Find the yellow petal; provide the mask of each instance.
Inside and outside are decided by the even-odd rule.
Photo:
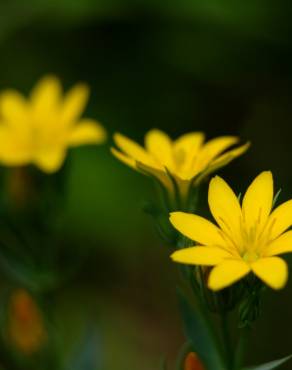
[[[250,268],[244,261],[240,260],[227,260],[214,267],[211,272],[208,281],[208,285],[211,290],[217,291],[227,287],[231,285],[239,280],[245,276],[250,272]]]
[[[60,122],[65,126],[69,126],[75,123],[79,118],[83,112],[87,103],[89,95],[89,89],[87,85],[81,83],[76,85],[66,94],[61,107],[60,118]]]
[[[128,166],[132,168],[145,175],[156,178],[159,181],[163,184],[165,188],[169,190],[171,193],[173,190],[173,186],[167,174],[155,168],[151,167],[148,166],[142,163],[137,161],[131,157],[121,152],[115,148],[111,148],[111,153],[119,160]]]
[[[51,114],[56,114],[57,108],[59,107],[61,96],[61,86],[59,81],[56,77],[52,76],[46,76],[40,80],[32,91],[31,94],[32,112],[35,118],[38,123],[42,123],[44,119],[48,119],[53,115]]]
[[[7,126],[1,125],[0,128],[0,162],[8,166],[22,165],[30,163],[31,158],[31,150],[30,146],[26,141],[24,136],[19,132]]]
[[[169,177],[169,175],[165,172],[152,166],[148,166],[141,162],[137,161],[136,164],[136,168],[142,173],[151,177],[153,177],[159,180],[162,185],[171,193],[174,191],[173,184]]]
[[[278,257],[269,257],[267,258],[263,258],[258,260],[251,265],[252,270],[257,276],[260,279],[269,286],[274,289],[280,289],[284,287],[287,281],[288,277],[288,268],[286,262],[282,259]]]
[[[193,154],[199,150],[204,140],[205,136],[202,132],[190,132],[179,137],[174,143],[174,148],[177,153],[181,150],[182,150],[186,152],[190,152]]]
[[[2,119],[12,127],[16,128],[23,125],[28,123],[28,110],[27,104],[23,96],[16,91],[12,90],[7,90],[3,92],[0,98],[0,114]]]
[[[269,227],[267,228],[270,233],[270,239],[274,239],[290,227],[292,226],[292,200],[290,200],[278,206],[272,213],[271,213],[269,221]]]
[[[246,143],[246,144],[226,152],[207,164],[207,167],[201,167],[200,169],[201,173],[197,178],[195,182],[195,184],[199,184],[202,180],[212,173],[216,172],[219,169],[225,166],[235,159],[236,158],[240,156],[246,152],[250,145],[250,143]],[[193,175],[197,175],[198,170],[197,169]]]
[[[136,143],[123,135],[118,133],[117,132],[114,136],[114,140],[119,149],[120,149],[126,154],[130,157],[131,157],[136,161],[142,162],[142,163],[147,165],[148,166],[156,168],[161,168],[146,151],[146,150]]]
[[[211,140],[206,143],[203,147],[199,155],[199,157],[198,161],[204,163],[204,166],[215,158],[225,150],[239,141],[239,137],[229,136],[223,136]]]
[[[173,156],[172,142],[168,135],[161,131],[156,129],[152,129],[145,136],[145,148],[156,160],[158,162],[165,166],[169,169],[173,169],[174,165]]]
[[[242,205],[243,219],[249,231],[250,230],[257,230],[259,233],[265,225],[268,217],[271,211],[273,202],[273,179],[271,171],[265,171],[256,177],[248,188],[244,196]]]
[[[106,133],[103,127],[97,122],[93,120],[89,119],[83,119],[73,128],[68,140],[69,145],[73,146],[77,146],[85,144],[95,144],[102,143],[106,138]]]
[[[229,163],[234,159],[238,157],[246,152],[250,146],[250,143],[248,142],[246,143],[233,149],[229,150],[216,158],[211,162],[210,167],[214,167],[216,170],[221,167],[226,165]],[[214,171],[213,169],[212,172]]]
[[[174,143],[174,154],[178,165],[180,170],[179,173],[180,178],[190,181],[194,177],[194,173],[195,165],[199,151],[203,143],[204,139],[204,134],[200,132],[193,132],[180,136]]]
[[[224,245],[224,242],[221,236],[220,231],[216,226],[207,220],[197,215],[180,212],[172,212],[170,216],[170,221],[174,227],[184,235],[192,240],[197,242],[203,245],[207,245],[216,246]]]
[[[43,171],[47,173],[51,173],[55,172],[59,170],[63,164],[64,160],[65,160],[66,152],[64,149],[56,149],[54,150],[50,150],[41,152],[36,155],[33,161],[35,165],[41,169]]]
[[[210,209],[213,216],[219,225],[233,240],[238,241],[238,244],[240,244],[240,239],[241,210],[240,205],[238,199],[231,188],[229,186],[223,179],[217,176],[211,180],[209,185],[208,200]]]
[[[133,158],[129,157],[121,152],[114,148],[111,148],[111,153],[119,160],[128,166],[134,169],[137,169],[136,165],[136,161]]]
[[[224,250],[219,248],[213,247],[196,246],[194,247],[186,248],[176,251],[171,255],[171,259],[176,262],[193,265],[207,265],[211,266],[216,265],[224,261],[224,259],[231,257],[231,254]]]
[[[290,252],[292,252],[292,231],[288,231],[280,236],[276,239],[270,243],[266,250],[265,255],[268,256],[272,256]]]

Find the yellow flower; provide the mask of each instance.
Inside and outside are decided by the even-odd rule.
[[[173,142],[168,135],[158,129],[153,129],[148,132],[145,137],[145,149],[128,138],[118,133],[113,136],[118,149],[112,148],[112,152],[116,157],[127,165],[139,171],[155,177],[168,189],[174,190],[169,174],[174,178],[183,196],[187,193],[191,184],[196,185],[209,174],[224,166],[247,150],[249,144],[244,145],[231,149],[228,149],[238,143],[239,139],[233,136],[225,136],[219,137],[204,143],[205,135],[200,132],[192,132],[181,136]]]
[[[286,262],[281,258],[276,256],[292,251],[292,231],[286,231],[292,224],[292,200],[287,201],[273,210],[273,178],[271,172],[266,171],[257,176],[247,190],[243,198],[242,206],[233,191],[223,179],[217,176],[212,179],[209,186],[208,201],[211,212],[218,226],[197,215],[180,212],[171,213],[170,220],[175,228],[190,239],[197,242],[198,246],[182,249],[175,252],[171,256],[174,261],[181,263],[193,265],[213,266],[208,279],[208,285],[210,289],[217,291],[230,285],[252,272],[261,280],[273,289],[281,289],[287,281],[288,271]]]
[[[12,295],[9,309],[8,326],[8,336],[11,343],[20,351],[25,354],[31,354],[39,350],[44,345],[47,340],[47,335],[42,315],[37,305],[31,295],[26,290],[20,289],[15,291]]]
[[[100,143],[105,140],[105,132],[101,125],[92,119],[80,118],[88,99],[89,92],[87,86],[83,84],[76,85],[63,97],[62,90],[59,80],[52,76],[47,76],[38,82],[27,99],[15,90],[5,90],[0,97],[0,163],[9,166],[19,166],[33,164],[48,174],[57,171],[64,162],[68,148],[86,144]]]
[[[199,358],[195,352],[189,352],[185,359],[184,364],[184,370],[203,370],[205,369],[202,363]]]

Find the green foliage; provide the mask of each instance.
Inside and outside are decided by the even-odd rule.
[[[254,321],[258,319],[262,312],[262,298],[261,294],[265,287],[260,280],[253,276],[248,276],[243,283],[245,286],[245,295],[240,303],[239,308],[239,327],[242,328],[251,326],[254,322]]]
[[[186,299],[182,293],[178,292],[181,313],[183,319],[184,329],[187,337],[190,341],[192,343],[193,349],[198,355],[204,365],[206,366],[207,370],[226,370],[221,354],[219,350],[219,346],[206,318],[198,305],[195,310]]]
[[[290,355],[281,359],[277,360],[267,363],[257,366],[245,368],[244,370],[272,370],[277,368],[283,364],[285,363],[292,358],[292,355]]]

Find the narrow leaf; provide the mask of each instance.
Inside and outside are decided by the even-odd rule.
[[[281,359],[280,359],[270,362],[260,365],[251,367],[249,367],[242,370],[272,370],[277,368],[283,364],[285,363],[292,358],[292,355],[285,357]]]
[[[185,334],[192,344],[194,350],[198,355],[202,362],[205,366],[207,370],[226,370],[220,353],[219,348],[209,324],[205,318],[199,307],[194,308],[190,306],[189,302],[185,298],[179,291],[178,293],[180,306],[182,317],[184,322],[184,326]]]

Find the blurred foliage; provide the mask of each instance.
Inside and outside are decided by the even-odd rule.
[[[191,0],[171,1],[155,0],[1,0],[0,5],[0,88],[15,87],[27,93],[38,78],[47,73],[56,73],[68,87],[80,79],[89,82],[92,91],[87,114],[102,121],[110,133],[118,130],[141,142],[145,131],[157,126],[174,136],[190,130],[203,130],[211,137],[221,134],[238,134],[254,143],[249,153],[221,172],[239,193],[259,170],[272,169],[277,180],[276,187],[282,188],[281,201],[291,197],[292,179],[289,160],[292,156],[291,138],[292,134],[292,26],[291,22],[292,4],[288,1],[249,0],[242,2],[227,0]],[[62,271],[66,265],[78,265],[77,272],[65,280],[53,298],[59,331],[68,353],[82,362],[82,338],[94,337],[98,346],[96,365],[100,370],[158,369],[160,355],[166,352],[168,363],[173,361],[182,338],[173,290],[174,278],[167,251],[156,235],[150,219],[142,212],[142,202],[152,196],[151,182],[121,165],[109,153],[108,146],[73,149],[70,155],[64,210],[58,222],[58,243],[60,251],[55,262],[57,271]],[[251,363],[258,363],[290,353],[292,342],[288,324],[292,319],[291,282],[284,292],[267,294],[264,314],[257,324],[249,355]],[[96,333],[89,333],[83,317],[90,317],[96,326]],[[202,212],[206,213],[206,198],[203,190],[201,200]],[[4,298],[8,288],[3,278],[2,287]]]

